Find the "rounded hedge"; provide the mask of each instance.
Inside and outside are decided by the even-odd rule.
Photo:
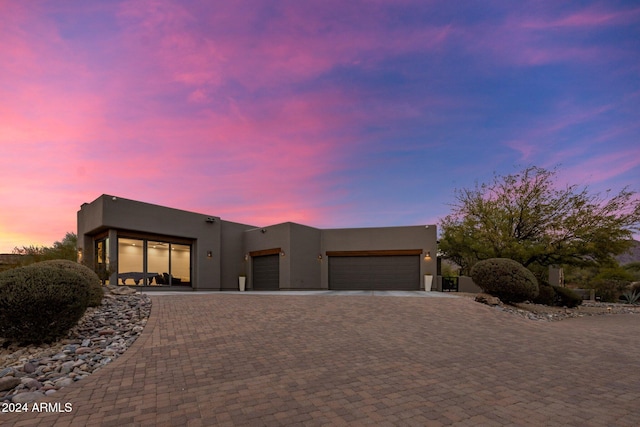
[[[85,278],[87,286],[89,290],[89,307],[96,307],[100,305],[104,296],[104,291],[99,276],[92,270],[86,266],[76,262],[68,260],[51,260],[47,261],[44,261],[39,264],[44,265],[49,265],[55,268],[66,269],[74,271],[81,275]]]
[[[546,306],[551,306],[555,305],[556,301],[556,293],[554,289],[551,285],[545,285],[539,284],[539,294],[534,298],[533,302],[537,304],[548,305]]]
[[[487,293],[497,297],[504,302],[511,303],[516,303],[534,299],[539,293],[538,283],[533,273],[517,262],[510,259],[502,258],[494,258],[481,261],[475,264],[471,271],[471,276],[474,282]]]
[[[571,289],[557,286],[553,286],[553,288],[557,297],[557,305],[561,306],[565,306],[569,308],[573,308],[577,306],[582,304],[582,300],[581,296]]]
[[[22,344],[31,344],[50,343],[64,336],[80,319],[88,306],[90,292],[86,276],[76,269],[55,263],[42,262],[9,270],[0,273],[0,336],[12,341],[16,341]]]

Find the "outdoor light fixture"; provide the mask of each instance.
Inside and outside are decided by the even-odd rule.
[[[215,218],[211,217],[207,217],[205,221],[208,223],[213,223],[215,222]]]
[[[250,260],[249,259],[249,254],[245,254],[244,259],[246,261]]]
[[[212,251],[207,251],[207,256],[208,258],[212,258]]]
[[[427,251],[425,255],[425,259],[427,260],[431,259],[430,251]]]
[[[264,233],[262,234],[266,233],[267,230],[264,228],[262,228],[261,231],[261,233]]]
[[[322,254],[318,254],[317,258],[319,259],[317,260],[322,260],[323,256],[322,258]]]
[[[280,254],[281,257],[284,257],[285,256],[285,252],[283,251],[281,251]]]

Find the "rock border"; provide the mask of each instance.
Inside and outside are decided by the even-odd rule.
[[[106,286],[102,304],[98,307],[89,307],[75,327],[70,330],[66,338],[50,345],[22,347],[3,357],[4,361],[3,366],[0,370],[0,402],[29,403],[54,394],[61,389],[85,378],[122,355],[136,340],[143,331],[151,311],[151,299],[146,295],[129,288]]]

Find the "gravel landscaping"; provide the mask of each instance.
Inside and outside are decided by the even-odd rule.
[[[108,364],[126,351],[142,332],[149,316],[152,302],[149,297],[127,288],[106,287],[105,296],[101,306],[88,308],[81,320],[68,334],[66,338],[51,344],[21,346],[0,341],[0,402],[27,403],[55,393],[62,388],[82,379]]]

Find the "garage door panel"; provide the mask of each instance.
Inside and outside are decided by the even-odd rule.
[[[279,290],[279,255],[270,255],[253,257],[253,289],[258,290]]]
[[[329,288],[337,290],[418,290],[420,286],[420,263],[419,256],[342,256],[338,257],[329,257]]]

